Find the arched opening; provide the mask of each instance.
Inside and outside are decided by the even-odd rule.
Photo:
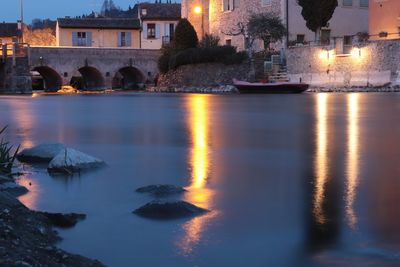
[[[81,75],[81,77],[77,77],[75,76],[71,78],[71,82],[70,83],[74,88],[82,90],[100,90],[105,89],[105,82],[103,77],[100,71],[97,69],[93,67],[85,66],[87,67],[83,67],[78,70]]]
[[[119,70],[115,75],[112,82],[112,87],[113,89],[134,90],[140,89],[143,85],[145,81],[145,77],[142,73],[141,71],[134,67],[124,67]]]
[[[41,67],[36,67],[33,69],[31,73],[32,77],[32,89],[35,90],[53,91],[57,91],[61,88],[62,84],[62,79],[60,75],[53,69],[49,67],[45,66],[39,66]]]

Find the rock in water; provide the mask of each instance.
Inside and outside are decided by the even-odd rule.
[[[69,228],[74,226],[80,221],[86,219],[86,215],[84,214],[78,214],[74,213],[66,214],[58,213],[38,212],[36,212],[48,218],[53,225],[58,227],[65,228]]]
[[[58,143],[48,143],[46,144],[41,144],[37,146],[31,148],[25,149],[22,151],[17,155],[17,159],[22,162],[31,163],[47,163],[51,161],[54,157],[62,151],[66,147],[62,144]]]
[[[150,185],[148,186],[147,186],[136,189],[136,192],[143,193],[148,193],[152,194],[156,196],[164,196],[168,195],[179,194],[187,191],[182,187],[177,186],[173,185]]]
[[[173,202],[156,200],[151,202],[150,202],[143,206],[135,210],[133,213],[143,217],[155,219],[170,219],[187,217],[191,217],[200,215],[208,211],[208,210],[198,207],[190,203],[183,201],[171,201]]]
[[[100,167],[104,165],[104,161],[101,160],[71,148],[67,148],[58,153],[49,164],[48,169],[51,172],[72,173],[87,169]]]
[[[7,192],[12,195],[16,197],[26,194],[28,191],[28,189],[15,183],[16,182],[8,182],[0,184],[0,191]]]

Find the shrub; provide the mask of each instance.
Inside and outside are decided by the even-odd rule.
[[[248,55],[246,51],[241,51],[234,54],[230,55],[229,55],[224,58],[222,62],[223,63],[227,65],[240,64],[245,61],[248,57]]]
[[[166,73],[169,69],[169,62],[171,57],[174,52],[174,50],[171,45],[165,45],[163,47],[162,46],[161,55],[158,60],[158,68],[161,73]]]
[[[11,151],[13,147],[13,146],[9,145],[9,142],[8,142],[3,139],[1,139],[0,144],[0,174],[11,174],[12,170],[16,157],[17,154],[19,150],[20,145],[12,155]],[[4,133],[7,128],[7,126],[0,130],[0,136]]]
[[[199,47],[206,48],[210,48],[219,46],[220,38],[220,37],[215,35],[209,34],[205,34],[204,38],[199,42]]]
[[[175,32],[175,33],[172,45],[175,49],[182,50],[196,47],[198,44],[198,39],[197,34],[194,28],[190,22],[186,19],[180,19],[176,27]]]

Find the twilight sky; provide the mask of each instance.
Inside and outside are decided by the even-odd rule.
[[[58,17],[71,16],[77,16],[91,12],[95,5],[97,10],[100,10],[103,0],[24,0],[24,12],[25,22],[30,23],[33,18],[49,18],[54,19]],[[1,0],[0,17],[0,21],[14,22],[20,18],[20,0]],[[134,0],[114,0],[114,3],[124,9],[125,9],[130,5],[132,6],[138,1]]]

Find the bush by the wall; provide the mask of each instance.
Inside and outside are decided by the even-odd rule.
[[[196,47],[198,44],[198,39],[197,34],[194,28],[190,22],[187,19],[183,18],[184,19],[180,19],[176,27],[174,37],[172,44],[173,48],[178,50],[182,50]]]

